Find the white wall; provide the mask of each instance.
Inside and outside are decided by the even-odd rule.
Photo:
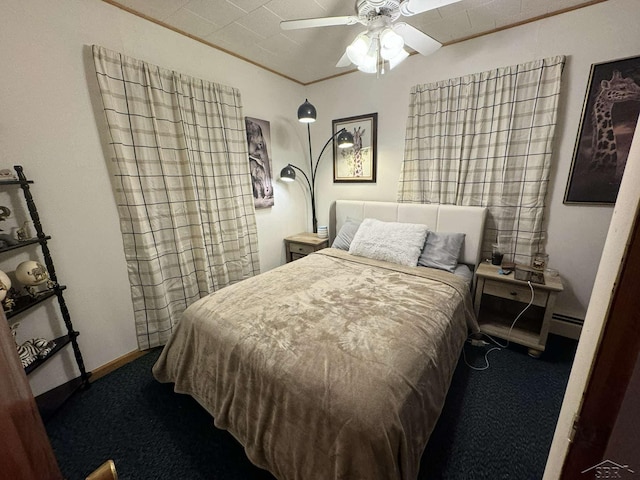
[[[560,270],[565,284],[565,291],[559,296],[556,311],[580,318],[584,318],[612,212],[611,206],[569,206],[562,204],[589,75],[591,64],[640,54],[640,30],[636,27],[640,21],[640,3],[636,0],[612,0],[603,3],[443,48],[430,57],[412,56],[396,69],[379,78],[359,73],[350,74],[308,87],[308,99],[318,107],[318,121],[312,128],[313,141],[320,143],[331,134],[331,120],[378,111],[378,184],[332,184],[331,153],[319,167],[318,206],[320,224],[327,222],[328,205],[337,198],[395,200],[401,162],[403,157],[405,128],[411,86],[562,54],[568,57],[563,76],[562,97],[556,132],[555,150],[547,201],[548,245],[551,266]]]
[[[104,131],[104,114],[98,110],[100,103],[89,46],[97,44],[152,63],[198,77],[240,88],[245,115],[271,121],[273,169],[275,176],[286,163],[296,161],[304,151],[305,134],[295,118],[296,108],[305,99],[303,87],[97,0],[4,0],[0,8],[0,136],[0,168],[21,164],[36,182],[32,189],[45,231],[53,236],[50,246],[59,280],[69,286],[65,296],[75,327],[81,334],[79,341],[87,369],[91,370],[136,349],[132,307],[116,209],[109,181],[101,136]],[[275,207],[257,211],[262,270],[267,270],[284,262],[283,236],[305,230],[305,218],[300,213],[302,207],[288,200],[289,192],[275,182]],[[75,374],[69,348],[30,376],[33,391],[37,394],[61,384]],[[57,315],[53,301],[20,318],[19,340],[63,334],[59,328],[47,329],[47,314]],[[14,256],[5,253],[0,260],[0,268],[11,272],[21,260],[40,254],[36,247]],[[0,227],[10,231],[12,218]],[[0,204],[5,205],[10,199],[0,195]]]

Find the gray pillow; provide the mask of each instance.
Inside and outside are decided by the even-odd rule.
[[[347,217],[345,222],[336,236],[332,245],[333,248],[341,249],[347,251],[349,250],[352,241],[361,223],[360,221]]]
[[[363,220],[349,248],[349,253],[355,255],[394,263],[409,266],[416,266],[427,236],[428,229],[426,225],[394,222],[385,222],[374,219],[368,218]]]
[[[427,237],[424,247],[418,261],[419,266],[435,268],[447,271],[452,273],[455,271],[464,241],[465,233],[450,233],[429,231]]]

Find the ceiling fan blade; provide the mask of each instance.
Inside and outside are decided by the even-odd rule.
[[[339,16],[335,17],[328,17],[281,21],[280,24],[282,30],[289,30],[309,28],[342,25],[352,25],[358,22],[358,17],[352,16]]]
[[[454,3],[461,1],[459,0],[406,0],[401,3],[400,8],[402,15],[407,16],[411,16],[448,5]]]
[[[346,67],[350,65],[352,63],[348,56],[346,52],[345,52],[336,65],[336,67]]]
[[[431,37],[412,26],[403,22],[394,25],[393,30],[404,38],[405,44],[422,55],[426,56],[432,54],[442,46],[442,44]]]

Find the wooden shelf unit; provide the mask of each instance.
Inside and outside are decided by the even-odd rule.
[[[74,389],[66,389],[65,395],[55,395],[55,404],[47,403],[46,408],[49,413],[54,411],[75,391],[79,388],[85,388],[89,386],[90,372],[86,371],[82,355],[77,340],[80,333],[74,330],[69,311],[62,292],[68,287],[59,284],[50,251],[47,242],[52,238],[44,233],[36,206],[29,187],[35,182],[26,178],[22,166],[14,166],[17,176],[17,180],[0,180],[0,189],[13,186],[20,186],[34,227],[36,231],[36,237],[22,241],[18,244],[0,248],[0,254],[15,251],[31,245],[39,245],[52,287],[48,290],[32,295],[27,294],[14,297],[15,304],[11,309],[4,312],[8,320],[26,312],[37,305],[51,298],[56,297],[60,312],[66,330],[66,334],[54,339],[55,347],[43,358],[38,359],[26,367],[24,372],[28,375],[39,368],[68,345],[72,346],[74,356],[80,375],[68,383],[73,385]]]

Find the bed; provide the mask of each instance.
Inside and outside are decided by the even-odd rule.
[[[468,282],[455,275],[438,269],[403,265],[356,255],[330,247],[211,294],[188,307],[152,371],[159,382],[172,382],[176,392],[192,395],[213,417],[216,427],[230,431],[244,447],[249,459],[281,480],[344,479],[390,480],[416,480],[421,456],[441,410],[467,333],[477,331]],[[336,201],[334,236],[348,221],[370,219],[407,224],[425,224],[432,231],[465,233],[464,245],[460,257],[460,262],[477,266],[486,211],[482,208],[353,201]]]

